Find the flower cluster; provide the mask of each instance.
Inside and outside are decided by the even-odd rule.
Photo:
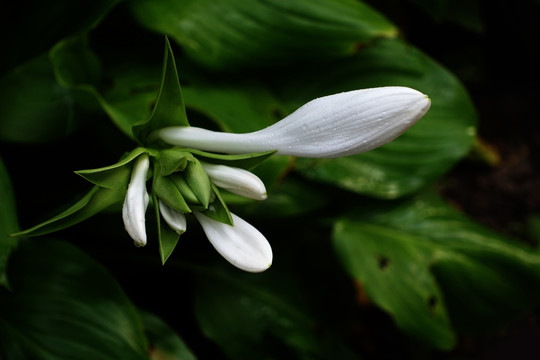
[[[154,158],[154,171],[153,191],[157,194],[158,211],[169,227],[178,235],[185,233],[187,223],[185,213],[192,213],[202,226],[207,237],[218,252],[230,262],[242,270],[253,272],[265,271],[272,263],[272,250],[264,236],[255,228],[234,214],[230,213],[221,199],[217,187],[251,199],[262,200],[266,199],[266,189],[262,181],[252,173],[244,169],[225,165],[202,162],[184,150],[176,148],[158,152]],[[123,206],[122,214],[126,230],[137,246],[146,246],[145,212],[150,201],[146,186],[150,168],[150,162],[148,153],[144,153],[135,158],[131,176]],[[173,163],[173,172],[167,169]]]
[[[346,156],[368,151],[391,141],[401,134],[425,114],[430,106],[430,98],[415,90],[404,87],[383,87],[346,92],[316,99],[306,104],[287,117],[273,125],[259,131],[243,134],[224,133],[186,126],[161,128],[153,132],[150,137],[178,147],[162,150],[156,154],[142,153],[135,158],[123,207],[123,217],[126,229],[137,246],[146,245],[145,213],[149,200],[146,186],[150,165],[149,154],[154,157],[152,190],[156,195],[157,206],[162,217],[171,229],[180,234],[186,231],[186,213],[192,213],[197,218],[209,240],[218,252],[233,265],[245,271],[258,272],[266,270],[272,263],[272,250],[265,237],[255,228],[237,216],[229,212],[219,193],[218,187],[255,200],[263,200],[267,197],[265,186],[258,177],[244,169],[199,160],[190,149],[232,154],[246,154],[272,152],[279,154],[304,157],[327,158]]]
[[[139,147],[127,154],[116,164],[102,168],[76,172],[95,185],[85,197],[68,209],[50,220],[14,235],[23,236],[37,236],[73,225],[116,203],[123,202],[122,215],[126,230],[138,247],[147,244],[146,223],[146,209],[151,202],[155,209],[161,258],[164,263],[174,249],[181,234],[186,231],[186,214],[192,214],[201,225],[207,237],[217,251],[234,266],[249,272],[262,272],[272,264],[272,250],[267,240],[257,229],[229,211],[221,192],[226,191],[256,200],[264,200],[267,196],[265,186],[260,179],[248,170],[273,154],[318,158],[331,158],[352,155],[371,150],[395,139],[424,115],[430,107],[430,99],[418,91],[405,87],[385,87],[351,91],[319,98],[309,102],[282,120],[259,131],[242,134],[216,132],[189,126],[182,99],[178,96],[179,84],[176,78],[173,82],[163,81],[154,112],[148,120],[133,125],[132,130],[136,139],[149,147]],[[166,57],[163,74],[175,74],[174,62]],[[176,112],[176,120],[172,120],[171,109]],[[151,182],[150,195],[147,187]],[[170,104],[176,102],[176,106],[171,108]]]

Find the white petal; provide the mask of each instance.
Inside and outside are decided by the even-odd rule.
[[[431,102],[427,96],[413,89],[405,87],[380,87],[346,92],[323,97],[310,101],[290,115],[277,123],[259,131],[245,134],[220,133],[193,127],[172,127],[159,130],[155,134],[167,143],[210,151],[222,152],[235,154],[274,150],[279,154],[303,157],[330,158],[351,155],[371,150],[395,139],[422,117],[429,109]]]
[[[136,246],[145,246],[147,241],[145,227],[145,212],[148,206],[149,198],[146,188],[146,178],[149,167],[148,155],[144,154],[139,156],[134,165],[132,172],[131,179],[127,192],[122,211],[124,224],[127,232],[132,238]]]
[[[187,227],[186,217],[184,214],[173,209],[168,206],[161,201],[159,201],[159,209],[161,215],[167,223],[177,234],[181,235],[186,231]]]
[[[266,188],[263,182],[254,174],[244,169],[222,165],[211,164],[201,162],[202,165],[209,177],[215,185],[236,194],[255,200],[263,200],[267,198]]]
[[[256,228],[237,216],[231,213],[234,222],[234,226],[227,225],[212,219],[198,212],[194,212],[194,214],[202,226],[205,233],[209,240],[217,251],[228,261],[235,266],[245,271],[252,272],[261,272],[267,270],[271,265],[273,256],[271,248],[267,240]]]

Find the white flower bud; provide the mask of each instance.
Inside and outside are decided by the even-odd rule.
[[[380,87],[346,92],[318,98],[309,102],[282,120],[264,129],[255,132],[243,134],[223,133],[192,127],[171,127],[158,130],[155,135],[167,143],[204,150],[235,154],[277,150],[277,154],[303,157],[324,158],[331,158],[351,155],[371,150],[392,141],[410,127],[428,111],[431,103],[427,96],[413,89],[405,87]]]
[[[213,183],[219,187],[241,196],[256,200],[265,200],[267,197],[266,189],[264,183],[254,174],[244,169],[222,165],[211,164],[201,162],[204,169]]]
[[[168,206],[159,199],[159,207],[160,213],[163,218],[170,227],[179,235],[183,234],[187,228],[186,216],[184,214],[173,209]]]
[[[146,178],[149,167],[149,159],[147,154],[141,154],[135,161],[131,176],[131,180],[129,184],[122,211],[125,228],[128,233],[133,239],[136,246],[145,246],[147,241],[145,226],[145,214],[149,201],[149,197],[146,188]]]
[[[222,223],[212,219],[198,212],[193,212],[200,223],[207,237],[216,250],[228,261],[233,265],[245,271],[256,273],[267,270],[271,265],[273,256],[271,247],[265,237],[254,227],[234,214],[230,213],[234,221],[234,226]]]

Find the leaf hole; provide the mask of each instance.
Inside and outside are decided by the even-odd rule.
[[[379,256],[377,260],[379,269],[381,270],[385,270],[389,266],[390,260],[388,257],[384,256]]]
[[[437,306],[439,301],[435,295],[431,295],[428,299],[428,303],[429,309],[433,312],[434,312]]]

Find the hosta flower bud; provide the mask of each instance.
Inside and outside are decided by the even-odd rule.
[[[161,201],[159,201],[159,210],[161,215],[166,222],[177,234],[181,235],[186,231],[187,227],[186,216],[182,213],[175,210],[171,208]]]
[[[267,198],[266,189],[264,183],[254,174],[244,169],[223,165],[219,165],[206,163],[202,163],[202,165],[209,177],[215,185],[241,196],[256,200],[263,200]]]
[[[235,154],[277,150],[278,154],[303,157],[330,158],[351,155],[371,150],[391,141],[400,135],[424,115],[430,107],[430,99],[425,95],[408,87],[382,87],[345,92],[319,98],[309,102],[282,120],[262,130],[244,134],[223,133],[192,127],[171,127],[158,130],[155,134],[167,143],[209,151],[214,151]]]
[[[147,242],[145,224],[145,214],[149,201],[149,197],[146,188],[146,178],[149,167],[149,160],[148,155],[143,154],[136,159],[133,168],[130,181],[122,210],[124,224],[127,232],[133,239],[136,246],[145,246]]]
[[[254,227],[236,215],[231,213],[234,224],[233,226],[216,221],[198,212],[193,212],[200,223],[207,237],[217,251],[227,260],[232,264],[242,270],[255,273],[267,270],[271,265],[273,256],[271,247],[265,237]]]

